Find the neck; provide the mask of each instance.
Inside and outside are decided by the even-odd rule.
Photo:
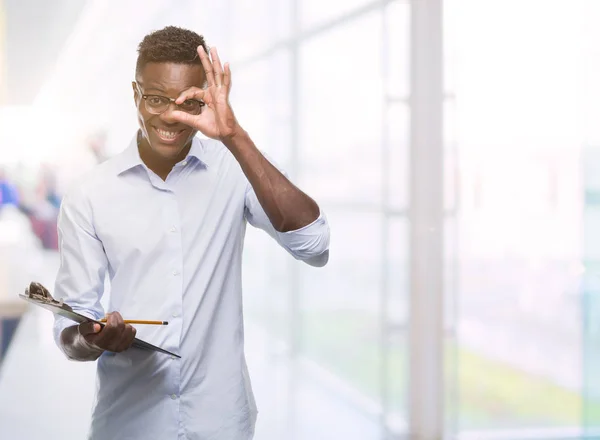
[[[165,180],[174,166],[176,164],[186,157],[190,150],[192,142],[189,142],[177,156],[172,158],[166,158],[157,154],[150,146],[147,140],[139,135],[138,140],[138,149],[141,159],[145,165],[162,179]]]

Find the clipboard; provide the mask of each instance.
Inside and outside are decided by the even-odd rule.
[[[80,324],[86,322],[94,322],[104,327],[105,323],[95,320],[72,310],[70,306],[61,302],[55,300],[51,297],[43,299],[41,298],[33,298],[27,295],[19,294],[20,298],[28,302],[36,305]],[[137,348],[145,350],[155,351],[172,356],[177,358],[181,358],[181,356],[137,338],[135,338],[131,346]]]

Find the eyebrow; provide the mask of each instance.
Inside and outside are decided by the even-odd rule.
[[[151,91],[155,91],[163,93],[165,93],[166,92],[162,89],[158,87],[152,86],[147,87],[142,84],[140,84],[144,90],[146,92]]]
[[[166,96],[165,94],[167,93],[165,90],[160,88],[160,86],[153,86],[155,85],[148,86],[144,86],[141,82],[137,81],[139,85],[143,88],[143,92],[147,94],[153,94],[149,91],[154,91],[158,92],[164,95],[162,95],[162,96]],[[191,86],[186,86],[180,93],[181,93],[191,87],[196,87],[198,86],[193,86],[189,85]]]

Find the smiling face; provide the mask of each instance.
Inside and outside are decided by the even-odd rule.
[[[191,142],[197,131],[173,119],[172,111],[176,108],[172,102],[165,111],[159,114],[154,114],[148,110],[159,98],[151,96],[144,97],[141,95],[153,95],[176,99],[181,92],[193,86],[202,88],[206,80],[204,69],[201,65],[193,64],[183,64],[164,62],[152,62],[145,65],[137,74],[136,81],[132,83],[142,137],[140,145],[140,154],[155,163],[162,163],[172,165],[185,157],[191,146]]]

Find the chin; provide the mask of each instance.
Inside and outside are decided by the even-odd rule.
[[[185,144],[181,145],[166,145],[159,142],[152,142],[152,148],[159,156],[170,159],[177,158],[185,148]]]
[[[163,157],[168,158],[173,158],[178,156],[192,140],[192,136],[181,136],[176,142],[170,141],[166,141],[156,136],[150,136],[149,141],[152,149],[158,154]]]

